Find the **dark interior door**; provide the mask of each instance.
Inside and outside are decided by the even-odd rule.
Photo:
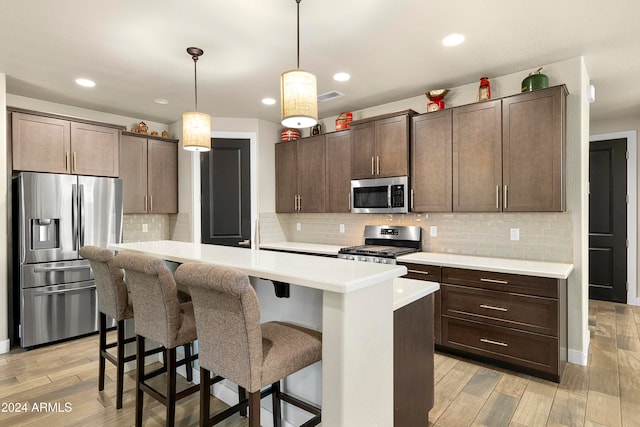
[[[212,138],[212,148],[209,152],[201,153],[201,195],[202,243],[230,246],[250,247],[251,219],[250,154],[250,139],[222,139]]]
[[[626,303],[627,299],[627,190],[626,139],[616,139],[590,143],[589,178],[590,185],[589,206],[589,298]]]

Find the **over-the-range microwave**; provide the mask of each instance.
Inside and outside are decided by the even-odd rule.
[[[409,180],[407,176],[397,177],[354,180],[351,181],[351,213],[408,213],[409,209]]]

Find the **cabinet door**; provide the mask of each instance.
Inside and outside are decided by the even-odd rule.
[[[351,144],[351,179],[358,179],[373,178],[375,174],[375,139],[376,135],[374,121],[351,127],[351,132],[352,137]]]
[[[326,171],[325,158],[325,135],[319,135],[312,137],[298,140],[298,166],[299,212],[307,212],[320,213],[325,211],[325,175]]]
[[[125,214],[142,213],[146,213],[147,209],[147,139],[122,135],[120,142],[120,149],[119,151],[120,163],[119,169],[121,178],[123,182],[123,211]]]
[[[326,154],[326,204],[325,208],[326,212],[337,213],[345,213],[350,211],[350,189],[351,143],[351,139],[350,130],[336,132],[325,134]]]
[[[503,211],[564,211],[564,118],[565,90],[563,86],[536,91],[503,99],[503,176],[504,194]]]
[[[81,123],[71,122],[71,142],[72,174],[116,177],[119,175],[119,133],[118,129]]]
[[[178,179],[177,144],[173,142],[149,139],[147,143],[148,163],[148,212],[156,214],[178,213],[178,187],[177,183]]]
[[[411,147],[412,155],[411,170],[412,202],[412,210],[418,212],[450,212],[452,208],[452,113],[450,109],[412,117]]]
[[[298,145],[296,140],[288,142],[275,144],[276,189],[276,212],[283,213],[287,213],[294,212],[297,204],[296,199],[298,186],[297,181],[297,149]]]
[[[501,104],[499,100],[473,104],[453,109],[453,211],[469,212],[478,211],[482,212],[501,211],[502,160],[501,139]]]
[[[376,175],[379,177],[384,177],[407,176],[409,169],[409,117],[406,115],[399,116],[375,121],[375,137]]]
[[[70,173],[70,121],[13,112],[12,117],[12,158],[14,170],[59,173]]]

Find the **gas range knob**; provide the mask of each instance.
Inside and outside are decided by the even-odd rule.
[[[373,261],[375,263],[379,263],[381,262],[380,259],[376,258],[374,258]]]

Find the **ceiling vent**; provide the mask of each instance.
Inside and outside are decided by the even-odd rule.
[[[345,96],[345,94],[338,91],[331,91],[318,95],[317,99],[321,102],[325,102],[338,98]]]

